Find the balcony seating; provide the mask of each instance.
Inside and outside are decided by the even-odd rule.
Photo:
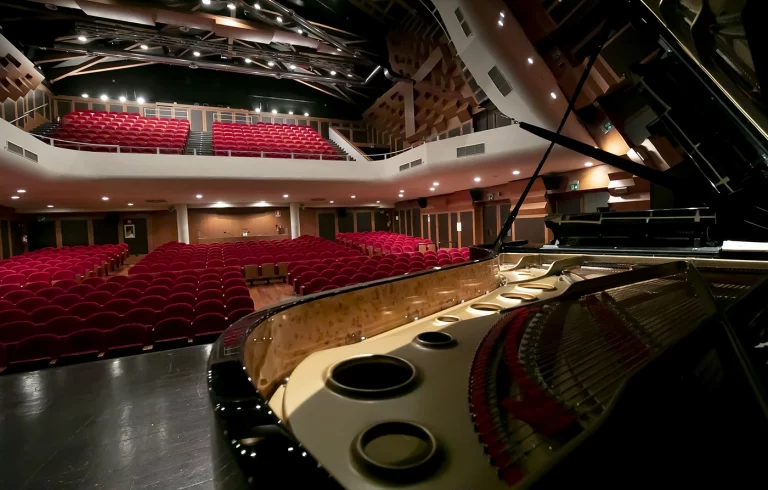
[[[305,159],[344,160],[343,156],[311,127],[281,124],[258,123],[254,125],[231,123],[214,122],[212,130],[212,139],[214,154],[218,156],[232,156]]]
[[[65,140],[74,143],[55,142],[56,146],[84,151],[109,152],[118,152],[117,145],[121,153],[140,153],[183,154],[189,132],[190,125],[188,120],[147,118],[134,113],[124,113],[83,111],[70,113],[63,117],[61,127],[47,136],[56,139]],[[100,145],[116,145],[114,146],[98,146]]]

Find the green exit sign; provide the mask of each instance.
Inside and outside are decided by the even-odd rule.
[[[569,183],[569,188],[571,191],[575,191],[579,190],[579,181],[573,181]]]
[[[609,133],[613,128],[614,127],[611,121],[606,121],[603,126],[602,129],[604,133],[605,134]]]

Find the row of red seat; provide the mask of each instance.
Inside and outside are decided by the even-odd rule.
[[[350,247],[355,249],[359,249],[369,255],[393,253],[410,252],[417,251],[421,248],[434,249],[434,245],[430,239],[416,237],[395,233],[383,231],[377,231],[373,232],[337,233],[337,241]]]
[[[220,156],[239,156],[285,158],[301,158],[318,157],[322,155],[324,159],[343,159],[344,157],[312,128],[308,126],[278,125],[267,124],[243,125],[215,122],[212,129],[212,138],[214,154]]]
[[[49,282],[53,280],[76,279],[81,277],[98,276],[104,275],[120,266],[128,255],[128,249],[125,244],[113,245],[81,247],[49,248],[23,254],[0,261],[0,284],[24,284],[28,282]]]

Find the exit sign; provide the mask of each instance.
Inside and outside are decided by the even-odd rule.
[[[574,191],[580,190],[579,189],[579,181],[573,181],[569,183],[569,190]]]
[[[604,133],[605,134],[609,133],[613,128],[613,126],[612,122],[608,121],[606,121],[603,126],[602,129]]]
[[[490,201],[494,200],[494,194],[492,193],[488,193],[487,196],[487,200]]]

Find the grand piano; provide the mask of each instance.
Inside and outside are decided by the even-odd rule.
[[[210,398],[220,428],[252,484],[257,488],[452,489],[555,488],[580,485],[591,488],[664,488],[693,485],[763,488],[768,428],[768,307],[768,247],[768,204],[765,199],[767,142],[760,128],[740,111],[733,98],[709,77],[707,51],[692,54],[667,26],[664,14],[654,15],[643,2],[630,1],[625,15],[657,37],[664,52],[655,63],[641,68],[647,80],[657,77],[696,79],[700,85],[668,88],[709,94],[697,107],[681,107],[712,118],[677,128],[686,136],[721,138],[686,152],[683,162],[664,173],[577,142],[554,132],[516,121],[521,129],[650,181],[662,205],[646,211],[605,212],[550,216],[545,221],[555,238],[543,248],[504,240],[526,194],[513,208],[495,243],[472,248],[470,262],[317,294],[255,312],[232,325],[214,344],[207,369]],[[545,154],[531,182],[547,167]]]

